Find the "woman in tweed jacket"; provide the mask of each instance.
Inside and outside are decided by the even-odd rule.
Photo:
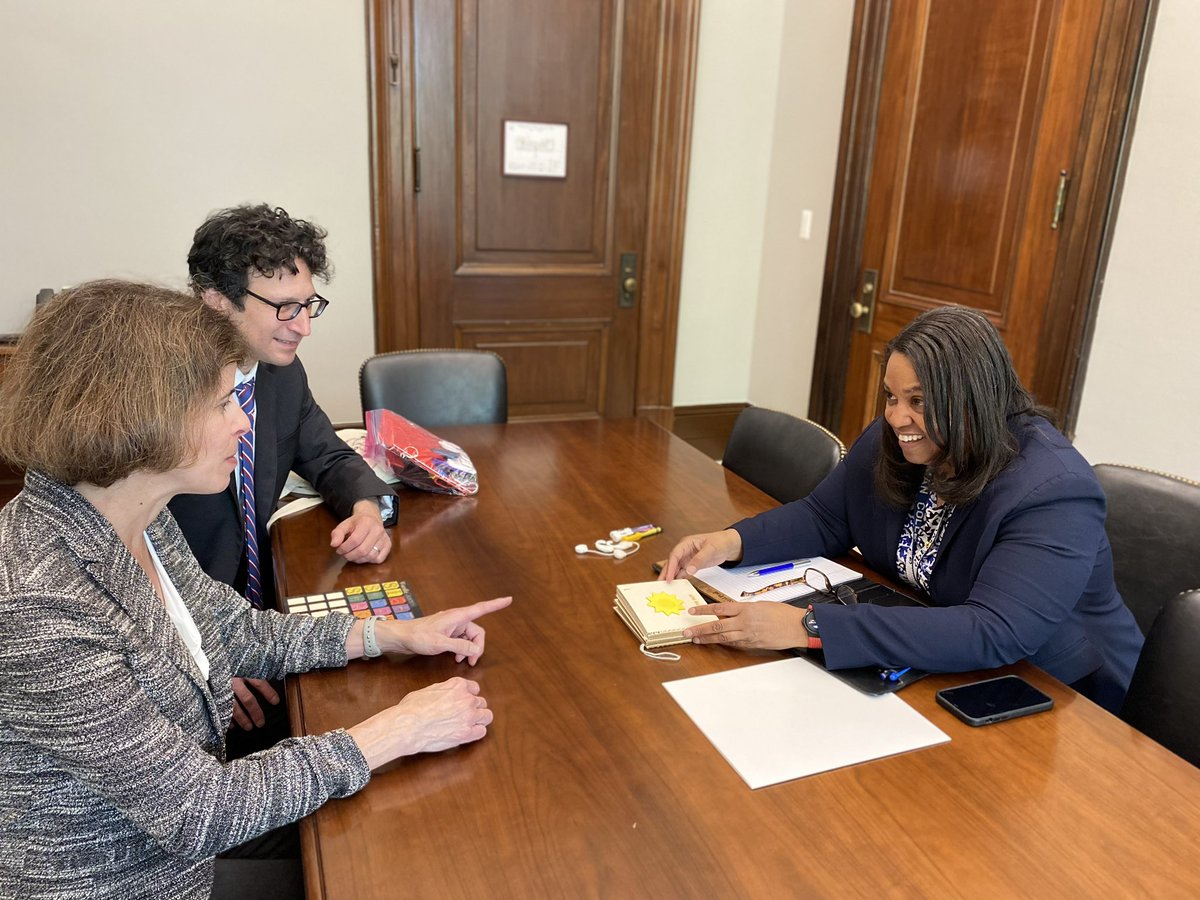
[[[492,717],[474,682],[458,678],[409,694],[400,703],[347,730],[287,740],[260,754],[226,764],[223,739],[233,711],[231,676],[272,678],[321,666],[339,666],[364,653],[364,624],[336,614],[320,619],[255,610],[231,589],[203,574],[165,505],[174,492],[225,489],[246,420],[231,394],[241,342],[228,320],[181,293],[121,282],[94,282],[61,294],[35,314],[0,388],[0,452],[28,470],[24,491],[0,513],[0,898],[209,897],[215,854],[312,812],[327,799],[349,795],[366,785],[372,769],[405,754],[448,748],[483,736]],[[429,654],[451,652],[473,664],[484,649],[484,631],[473,619],[508,604],[507,598],[406,622],[377,622],[374,639],[383,650]],[[402,717],[417,724],[404,730],[395,727]]]

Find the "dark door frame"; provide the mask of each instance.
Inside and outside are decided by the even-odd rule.
[[[1117,211],[1158,0],[1107,0],[1089,88],[1087,111],[1064,216],[1064,242],[1057,258],[1051,289],[1059,299],[1047,312],[1035,383],[1028,385],[1039,401],[1059,411],[1063,430],[1073,437],[1083,386],[1083,380]],[[853,332],[848,310],[856,295],[861,267],[867,200],[891,0],[856,0],[852,31],[838,161],[808,416],[832,429],[840,423],[845,389],[845,366]]]
[[[699,29],[700,0],[659,0],[658,39],[648,217],[641,276],[635,404],[637,413],[669,428],[672,418],[673,384],[686,200]],[[412,0],[366,0],[370,102],[375,334],[376,352],[418,348],[419,341],[413,132],[410,99],[413,93]]]

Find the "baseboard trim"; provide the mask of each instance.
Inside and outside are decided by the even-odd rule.
[[[738,403],[710,404],[675,407],[673,431],[676,435],[699,449],[713,459],[720,459],[738,415],[751,404],[742,402]]]

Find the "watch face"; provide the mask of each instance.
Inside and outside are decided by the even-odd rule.
[[[819,630],[818,625],[815,620],[814,612],[810,610],[805,613],[803,620],[803,624],[807,632],[814,637],[819,635]]]

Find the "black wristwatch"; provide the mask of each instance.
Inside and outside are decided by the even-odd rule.
[[[819,627],[816,621],[813,609],[810,607],[803,616],[802,623],[808,635],[812,638],[819,638]]]

